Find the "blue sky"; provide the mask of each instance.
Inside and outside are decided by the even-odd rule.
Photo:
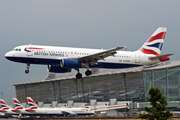
[[[6,60],[4,56],[6,52],[10,51],[16,46],[29,44],[61,46],[73,47],[92,48],[101,48],[108,49],[120,46],[128,45],[128,50],[134,51],[140,48],[143,44],[158,27],[166,27],[168,28],[163,47],[162,54],[173,53],[176,55],[170,56],[171,60],[179,60],[179,53],[180,49],[179,45],[180,35],[180,18],[179,14],[180,10],[179,6],[180,2],[179,0],[168,1],[168,0],[116,0],[90,0],[92,1],[84,0],[0,0],[0,42],[1,40],[0,49],[0,61],[1,66],[0,73],[1,77],[0,84],[0,92],[3,93],[3,98],[10,104],[10,96],[15,98],[15,87],[11,84],[16,83],[41,80],[45,78],[48,73],[47,66],[39,65],[30,65],[30,72],[28,75],[24,73],[26,66],[25,64],[16,63]]]

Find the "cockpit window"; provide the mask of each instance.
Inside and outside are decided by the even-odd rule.
[[[16,48],[11,51],[21,51],[21,49],[17,48]]]

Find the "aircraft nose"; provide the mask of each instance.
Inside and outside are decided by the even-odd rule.
[[[5,58],[9,60],[10,58],[11,57],[12,57],[11,53],[9,52],[8,51],[5,55]]]

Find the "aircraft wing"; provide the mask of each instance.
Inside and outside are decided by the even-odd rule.
[[[121,104],[123,105],[119,105],[105,106],[98,107],[98,105],[96,108],[92,108],[91,110],[95,110],[97,112],[105,111],[109,110],[118,109],[126,108],[129,107],[125,104]]]
[[[68,115],[75,114],[74,112],[66,110],[62,110],[62,114],[64,115]]]
[[[89,55],[78,58],[77,59],[85,63],[90,63],[92,65],[98,61],[98,60],[102,60],[107,57],[111,56],[115,56],[113,55],[117,53],[116,51],[122,49],[126,47],[117,47],[112,49],[111,49],[103,51],[104,52],[101,52]]]
[[[32,110],[34,109],[28,111],[32,112],[35,112],[37,110]]]

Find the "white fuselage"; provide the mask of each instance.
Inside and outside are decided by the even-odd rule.
[[[66,114],[70,114],[85,115],[90,115],[94,114],[94,111],[89,110],[91,109],[83,108],[38,108],[36,109],[30,110],[30,113],[41,115],[41,114],[44,115],[61,115],[59,116]]]
[[[9,110],[5,110],[1,112],[9,115],[20,115],[18,113],[11,111],[14,109],[7,109]]]
[[[7,53],[6,53],[5,57],[10,60],[13,61],[22,63],[35,64],[54,65],[60,65],[60,61],[62,58],[66,58],[71,59],[71,58],[76,59],[77,57],[77,59],[84,56],[90,55],[104,51],[106,50],[94,49],[77,48],[63,47],[46,46],[32,45],[22,45],[24,46],[19,46],[15,48],[11,51]],[[114,56],[110,56],[105,58],[101,60],[98,60],[96,64],[100,64],[101,65],[88,66],[91,68],[95,67],[102,68],[123,68],[134,67],[143,65],[147,65],[154,64],[160,62],[159,60],[151,61],[148,58],[156,55],[151,55],[145,54],[139,51],[130,52],[124,51],[117,51],[117,52]]]

